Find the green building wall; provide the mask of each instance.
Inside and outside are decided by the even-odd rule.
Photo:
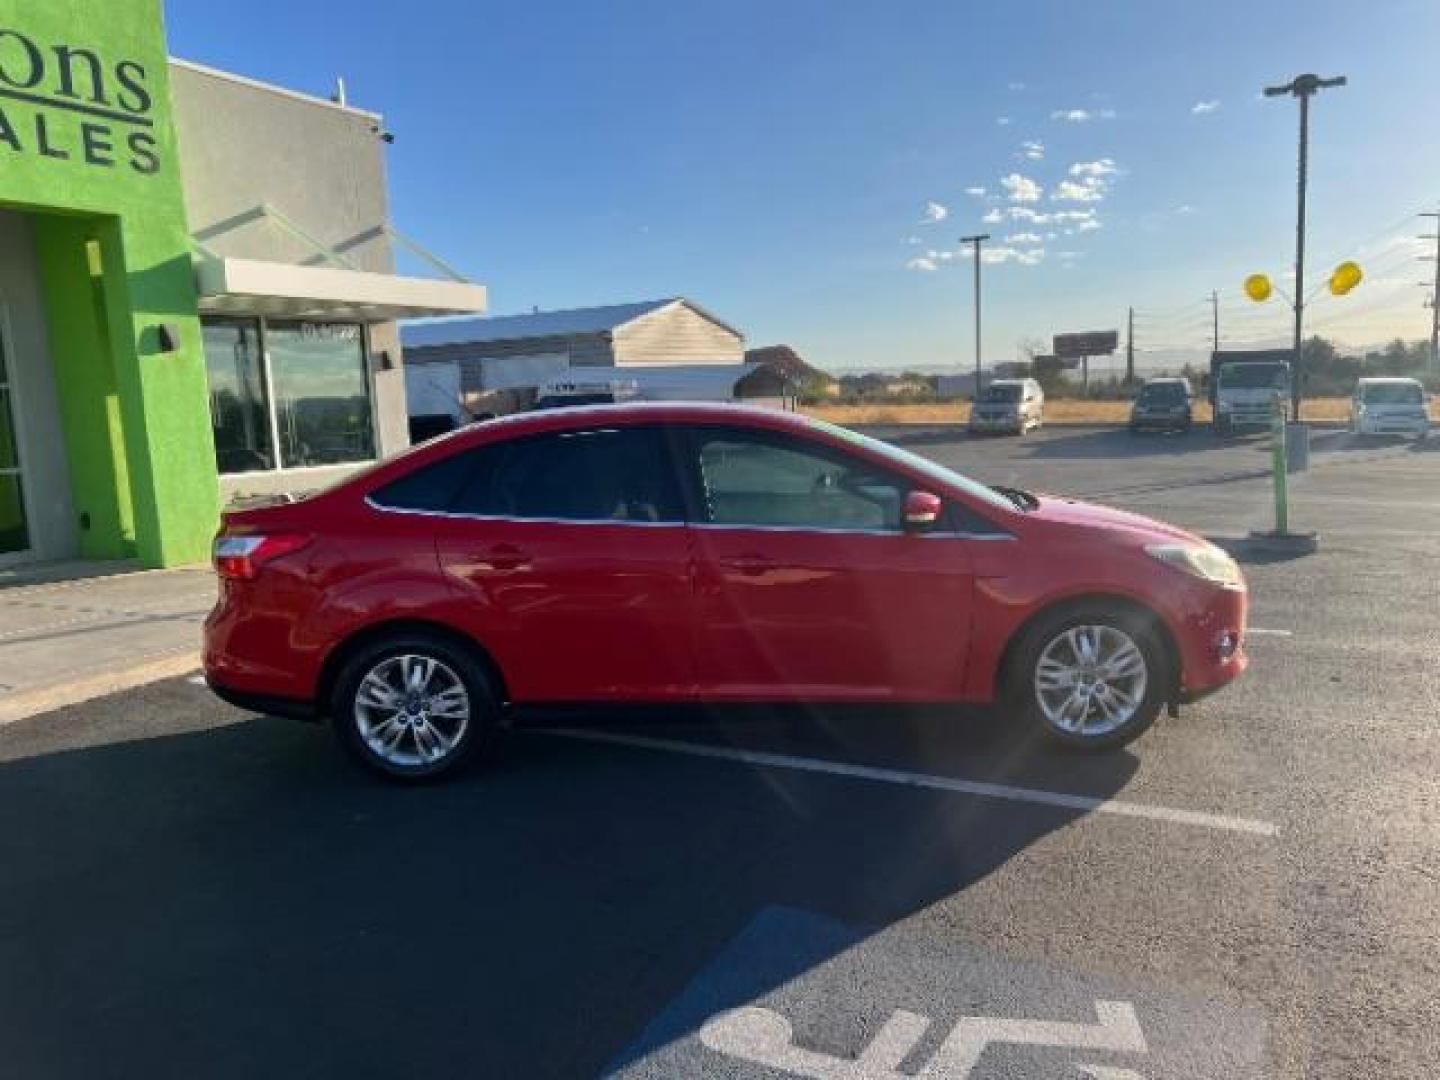
[[[205,559],[218,516],[219,498],[191,254],[171,113],[163,20],[159,0],[0,0],[0,206],[30,212],[34,220],[76,516],[81,520],[81,552],[97,558],[133,554],[152,567]],[[162,348],[162,326],[178,332],[178,350]]]

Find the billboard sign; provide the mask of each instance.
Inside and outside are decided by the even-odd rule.
[[[1061,334],[1053,336],[1053,351],[1056,356],[1063,359],[1103,356],[1113,354],[1118,347],[1119,337],[1118,330],[1107,331]]]

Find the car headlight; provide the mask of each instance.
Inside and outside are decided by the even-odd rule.
[[[1229,588],[1242,588],[1244,583],[1239,566],[1227,553],[1212,545],[1160,544],[1145,547],[1146,553],[1195,577]]]

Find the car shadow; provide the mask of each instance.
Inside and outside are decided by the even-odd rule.
[[[58,1077],[117,1075],[591,1076],[606,1067],[758,913],[779,904],[874,931],[965,890],[1083,812],[522,732],[511,734],[493,764],[426,787],[404,788],[373,779],[348,763],[324,728],[256,718],[226,723],[196,731],[67,749],[0,763],[0,866],[0,1034],[10,1075]],[[1108,799],[1130,782],[1138,763],[1128,751],[1085,758],[1054,754],[982,717],[973,724],[944,713],[884,714],[793,710],[758,716],[740,711],[644,722],[649,734],[1032,783]]]
[[[1331,454],[1364,453],[1392,449],[1402,449],[1419,443],[1413,437],[1386,435],[1362,435],[1346,430],[1312,430],[1310,438],[1312,452]]]

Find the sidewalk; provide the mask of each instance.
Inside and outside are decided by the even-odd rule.
[[[200,625],[215,600],[214,572],[207,566],[148,572],[126,562],[65,562],[0,571],[0,724],[153,680],[182,674],[198,667]]]

